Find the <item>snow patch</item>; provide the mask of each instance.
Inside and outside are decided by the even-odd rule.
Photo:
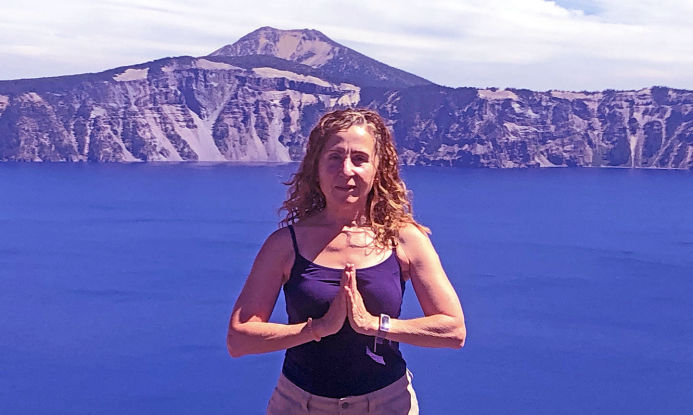
[[[317,104],[318,100],[314,95],[310,94],[302,94],[300,98],[300,101],[301,105],[306,105]]]
[[[343,83],[339,84],[339,89],[343,90],[347,90],[360,91],[360,87],[357,86],[352,84],[346,83]]]
[[[505,89],[495,90],[485,89],[481,89],[477,91],[479,95],[482,98],[490,100],[502,100],[506,99],[519,100],[518,96],[513,92]]]
[[[595,94],[589,94],[578,92],[562,91],[552,90],[550,92],[552,97],[569,100],[582,99],[593,99]]]
[[[257,75],[261,77],[270,78],[285,78],[293,81],[310,83],[325,87],[332,87],[332,84],[319,78],[313,76],[309,76],[303,75],[288,71],[280,70],[272,68],[266,67],[259,68],[253,68],[253,72]]]
[[[293,60],[312,67],[319,67],[324,65],[331,60],[334,55],[335,48],[329,44],[321,40],[304,40],[302,31],[284,31],[276,44],[276,52],[278,57],[288,60]],[[259,42],[260,49],[269,41],[263,37],[264,42]],[[299,57],[309,55],[304,60]]]
[[[333,58],[335,50],[333,47],[326,43],[313,41],[314,42],[310,42],[309,50],[315,54],[306,59],[301,60],[301,63],[313,67],[317,68],[322,66],[329,62]]]
[[[122,82],[134,81],[147,79],[149,68],[139,69],[135,69],[131,68],[126,70],[122,73],[115,75],[113,78],[115,81]]]
[[[216,62],[201,58],[195,61],[195,67],[202,69],[217,70],[241,70],[243,69],[226,63],[220,62]]]
[[[30,102],[37,103],[43,102],[43,100],[37,93],[33,92],[27,92],[29,93],[22,94],[21,97],[22,99]]]
[[[90,116],[90,118],[93,118],[101,116],[105,116],[107,115],[107,111],[103,108],[96,106],[94,108],[93,106]]]
[[[279,40],[276,45],[278,57],[288,60],[290,59],[291,55],[295,53],[301,39],[299,34],[289,32],[281,35]]]
[[[356,91],[350,91],[343,95],[337,100],[337,104],[344,106],[355,106],[359,103],[360,99],[360,90],[358,87]]]

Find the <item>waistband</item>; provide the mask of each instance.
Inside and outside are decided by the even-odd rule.
[[[331,398],[312,394],[300,388],[292,382],[281,373],[277,384],[277,388],[286,390],[296,396],[301,396],[306,405],[310,402],[311,405],[318,404],[341,407],[349,406],[366,403],[366,404],[373,403],[399,392],[405,390],[410,386],[413,375],[407,368],[405,375],[391,384],[380,389],[363,395],[349,396],[342,398]]]

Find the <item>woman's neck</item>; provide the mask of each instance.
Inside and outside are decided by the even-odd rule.
[[[322,218],[325,224],[333,225],[343,227],[359,227],[365,225],[367,222],[367,218],[365,206],[361,206],[352,208],[334,209],[330,209],[328,205],[321,213]]]

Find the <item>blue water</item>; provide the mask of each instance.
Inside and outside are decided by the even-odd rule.
[[[296,166],[242,166],[187,164],[160,165],[2,164],[0,168],[0,414],[81,414],[262,413],[280,370],[282,353],[231,359],[224,348],[228,315],[261,242],[278,225],[276,211],[286,193],[282,183]],[[403,346],[424,414],[612,414],[689,413],[693,405],[693,180],[691,172],[611,169],[474,170],[407,168],[403,173],[414,194],[415,217],[433,229],[432,239],[461,298],[467,319],[468,339],[463,350],[440,350]],[[405,298],[404,316],[419,316],[421,311],[410,287]],[[284,320],[281,296],[272,319]]]

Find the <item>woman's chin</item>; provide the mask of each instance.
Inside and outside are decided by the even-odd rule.
[[[365,199],[357,195],[349,194],[343,194],[337,195],[333,198],[333,202],[337,205],[345,205],[345,206],[357,204]]]

